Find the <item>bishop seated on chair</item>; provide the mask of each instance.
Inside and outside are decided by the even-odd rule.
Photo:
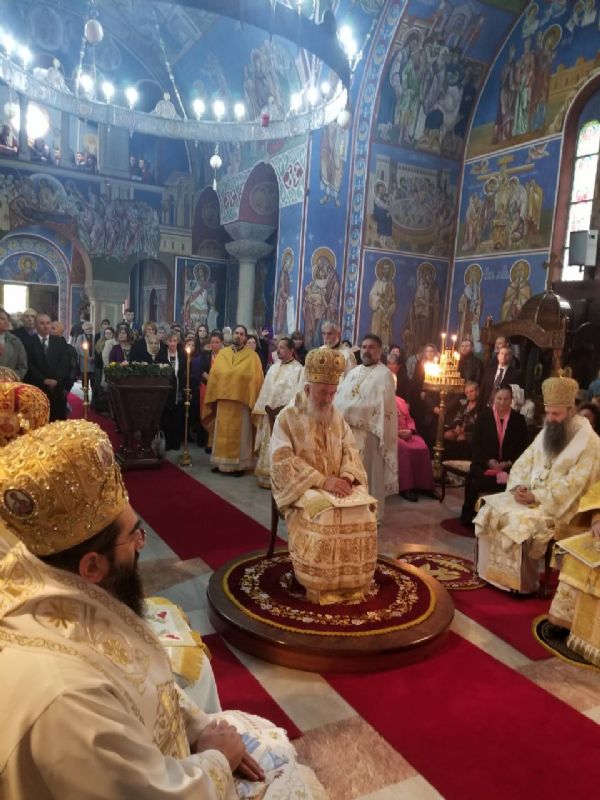
[[[367,493],[367,477],[351,431],[343,416],[332,404],[345,364],[343,356],[334,350],[325,348],[311,351],[306,358],[305,369],[306,386],[296,395],[295,401],[280,412],[274,426],[270,447],[272,495],[286,520],[289,536],[289,548],[296,580],[304,586],[308,601],[324,604],[364,599],[374,574],[377,554],[376,500]]]
[[[477,570],[480,577],[501,588],[526,593],[537,591],[539,584],[538,562],[544,555],[550,541],[565,538],[572,533],[570,526],[578,510],[580,499],[600,476],[600,439],[586,418],[575,415],[575,398],[579,388],[577,382],[569,378],[553,377],[545,380],[542,386],[546,420],[544,427],[533,442],[513,464],[505,492],[484,497],[485,503],[474,520],[478,546]]]

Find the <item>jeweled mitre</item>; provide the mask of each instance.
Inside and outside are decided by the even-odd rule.
[[[109,439],[99,426],[93,423],[78,420],[52,423],[15,440],[0,450],[0,517],[12,533],[22,540],[28,549],[36,555],[46,555],[63,551],[92,537],[113,521],[124,509],[129,499]]]
[[[305,372],[306,380],[311,383],[322,383],[326,384],[337,385],[341,376],[344,372],[345,366],[345,360],[343,355],[337,351],[330,348],[325,347],[311,350],[307,355],[305,362]]]
[[[0,381],[0,447],[3,447],[23,433],[39,428],[47,424],[49,419],[49,402],[45,393],[40,389],[28,384],[22,383],[18,381]]]
[[[559,406],[575,406],[576,395],[579,389],[579,385],[577,381],[571,378],[565,377],[550,377],[543,382],[542,389],[544,404],[548,406],[558,405]]]

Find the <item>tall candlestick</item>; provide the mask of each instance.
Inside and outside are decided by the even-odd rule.
[[[442,341],[442,352],[444,352],[445,348],[446,334],[444,331],[441,335]]]
[[[452,334],[452,351],[454,352],[456,346],[457,336],[455,333],[453,336]]]
[[[84,361],[83,372],[83,402],[84,418],[86,421],[88,416],[89,396],[88,364],[88,356],[89,344],[86,337],[82,344]]]
[[[189,452],[188,444],[189,424],[189,415],[191,391],[190,386],[190,377],[191,347],[188,343],[185,348],[186,356],[186,385],[184,391],[184,448],[183,453],[179,456],[178,461],[179,465],[184,466],[192,466],[192,461]]]

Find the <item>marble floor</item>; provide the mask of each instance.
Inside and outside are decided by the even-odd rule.
[[[431,800],[442,796],[348,704],[320,675],[283,668],[234,650],[238,657],[304,734],[295,744],[302,759],[313,767],[334,800]],[[576,667],[556,658],[533,662],[480,625],[457,611],[452,628],[456,633],[510,668],[518,672],[595,722],[600,724],[600,673]],[[408,544],[425,545],[429,548],[473,558],[473,540],[444,532],[438,524],[443,519],[458,515],[462,501],[462,489],[450,489],[443,503],[430,498],[420,498],[418,503],[410,503],[398,497],[387,499],[385,524],[380,528],[380,552],[394,557]],[[158,535],[148,528],[148,538],[141,560],[147,594],[158,593],[181,605],[187,613],[193,626],[202,634],[213,633],[206,609],[206,587],[212,570],[200,559],[181,561]],[[193,445],[191,449],[193,465],[188,471],[193,477],[266,527],[270,525],[270,497],[267,491],[258,487],[252,475],[235,479],[210,472],[209,457]],[[280,536],[285,539],[285,525],[280,521]],[[170,460],[176,463],[176,454],[168,453]]]

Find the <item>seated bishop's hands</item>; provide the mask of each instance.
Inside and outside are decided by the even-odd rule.
[[[352,484],[347,478],[331,477],[327,478],[323,486],[323,489],[339,497],[345,497],[350,495],[352,491]]]

